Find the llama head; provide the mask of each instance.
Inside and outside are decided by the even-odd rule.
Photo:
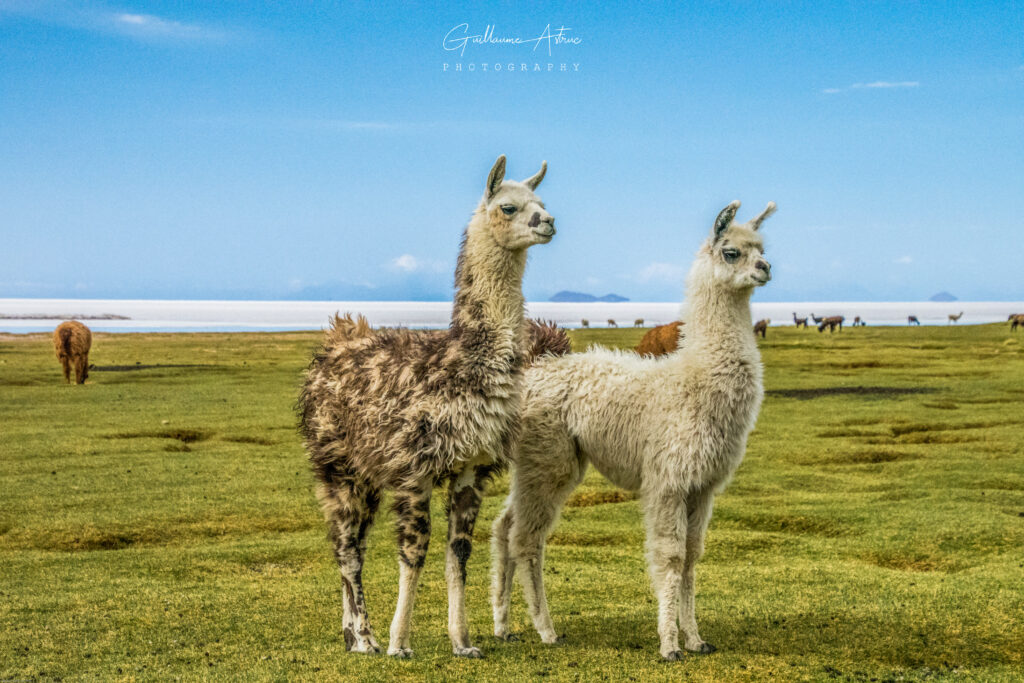
[[[521,182],[504,179],[506,159],[503,154],[497,160],[489,174],[481,208],[487,219],[487,227],[496,243],[507,250],[522,250],[532,245],[550,242],[555,233],[554,219],[534,191],[545,176],[547,167],[546,162],[542,162],[541,169],[533,176]]]
[[[764,257],[763,240],[759,232],[762,222],[776,210],[775,202],[770,202],[762,213],[745,224],[740,224],[733,221],[741,202],[735,200],[722,210],[715,221],[711,234],[702,247],[701,253],[715,283],[733,290],[749,290],[765,284],[771,279],[770,265]]]

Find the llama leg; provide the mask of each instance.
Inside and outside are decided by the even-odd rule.
[[[686,540],[686,551],[683,568],[679,613],[679,624],[685,638],[684,649],[702,654],[709,654],[717,649],[705,641],[699,636],[695,613],[695,567],[703,554],[705,533],[710,519],[714,495],[709,491],[693,495],[688,502],[688,524]]]
[[[478,659],[483,655],[477,647],[471,647],[465,605],[466,568],[472,549],[472,534],[483,497],[483,489],[490,475],[491,468],[487,466],[467,468],[451,480],[448,502],[449,506],[448,517],[449,529],[446,556],[446,574],[449,601],[448,618],[448,628],[454,655]]]
[[[76,384],[82,384],[85,382],[87,374],[87,362],[84,356],[77,356],[75,360],[75,368]]]
[[[71,382],[70,374],[71,376],[71,362],[69,357],[65,356],[61,356],[60,360],[62,364],[63,372],[64,379],[67,384]]]
[[[318,495],[327,520],[329,537],[334,545],[334,554],[339,566],[344,596],[343,632],[347,651],[366,653],[376,653],[380,651],[371,629],[365,603],[362,581],[362,571],[366,547],[366,537],[379,503],[379,492],[369,486],[350,477],[321,484]]]
[[[514,516],[510,501],[492,526],[492,586],[491,593],[494,627],[494,636],[504,640],[518,640],[516,636],[509,631],[508,620],[515,568],[515,563],[509,551],[509,539]]]
[[[685,499],[681,494],[666,492],[659,495],[645,496],[645,520],[647,527],[647,540],[649,564],[655,593],[658,601],[658,628],[661,655],[665,660],[676,661],[682,659],[683,654],[678,645],[678,628],[679,602],[682,588],[688,524]]]
[[[572,439],[567,435],[536,432],[521,444],[519,459],[510,495],[514,517],[510,534],[512,557],[521,583],[531,619],[543,643],[555,644],[560,640],[550,615],[543,579],[543,561],[545,541],[571,491],[581,482],[586,470],[586,462],[577,450]]]
[[[432,488],[430,481],[417,486],[396,491],[394,501],[399,549],[400,584],[395,614],[391,624],[388,654],[400,658],[410,658],[413,654],[410,643],[411,619],[419,577],[424,563],[430,540],[430,503]]]

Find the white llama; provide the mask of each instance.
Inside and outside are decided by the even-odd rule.
[[[517,567],[533,623],[545,644],[558,640],[545,599],[542,572],[544,542],[570,492],[581,482],[589,462],[616,485],[640,492],[645,519],[649,565],[658,602],[660,653],[667,660],[680,660],[678,629],[682,629],[687,650],[708,654],[716,649],[699,636],[694,610],[695,566],[701,556],[715,492],[721,491],[742,459],[748,435],[754,425],[763,395],[761,359],[751,328],[750,298],[754,289],[770,281],[770,264],[764,259],[759,224],[775,210],[774,202],[746,225],[733,223],[740,202],[727,206],[716,219],[712,233],[699,250],[687,280],[686,338],[677,352],[657,358],[604,349],[542,360],[525,372],[521,437],[509,497],[492,530],[492,601],[496,636],[509,639],[508,616],[513,577]]]

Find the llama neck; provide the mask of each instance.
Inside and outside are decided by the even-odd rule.
[[[758,355],[757,345],[752,332],[752,320],[749,301],[752,293],[750,289],[737,291],[717,286],[711,279],[697,276],[690,278],[686,300],[686,333],[685,348],[729,356]]]
[[[451,328],[455,332],[473,331],[493,333],[484,335],[491,343],[506,344],[510,343],[518,350],[522,341],[525,304],[521,289],[526,262],[526,249],[511,251],[503,248],[496,243],[486,222],[487,218],[482,209],[478,209],[466,231],[456,270],[456,291],[453,308]]]

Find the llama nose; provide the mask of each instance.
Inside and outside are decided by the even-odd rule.
[[[763,260],[759,260],[756,264],[756,268],[765,272],[766,273],[770,273],[771,266],[768,262],[762,259]]]

